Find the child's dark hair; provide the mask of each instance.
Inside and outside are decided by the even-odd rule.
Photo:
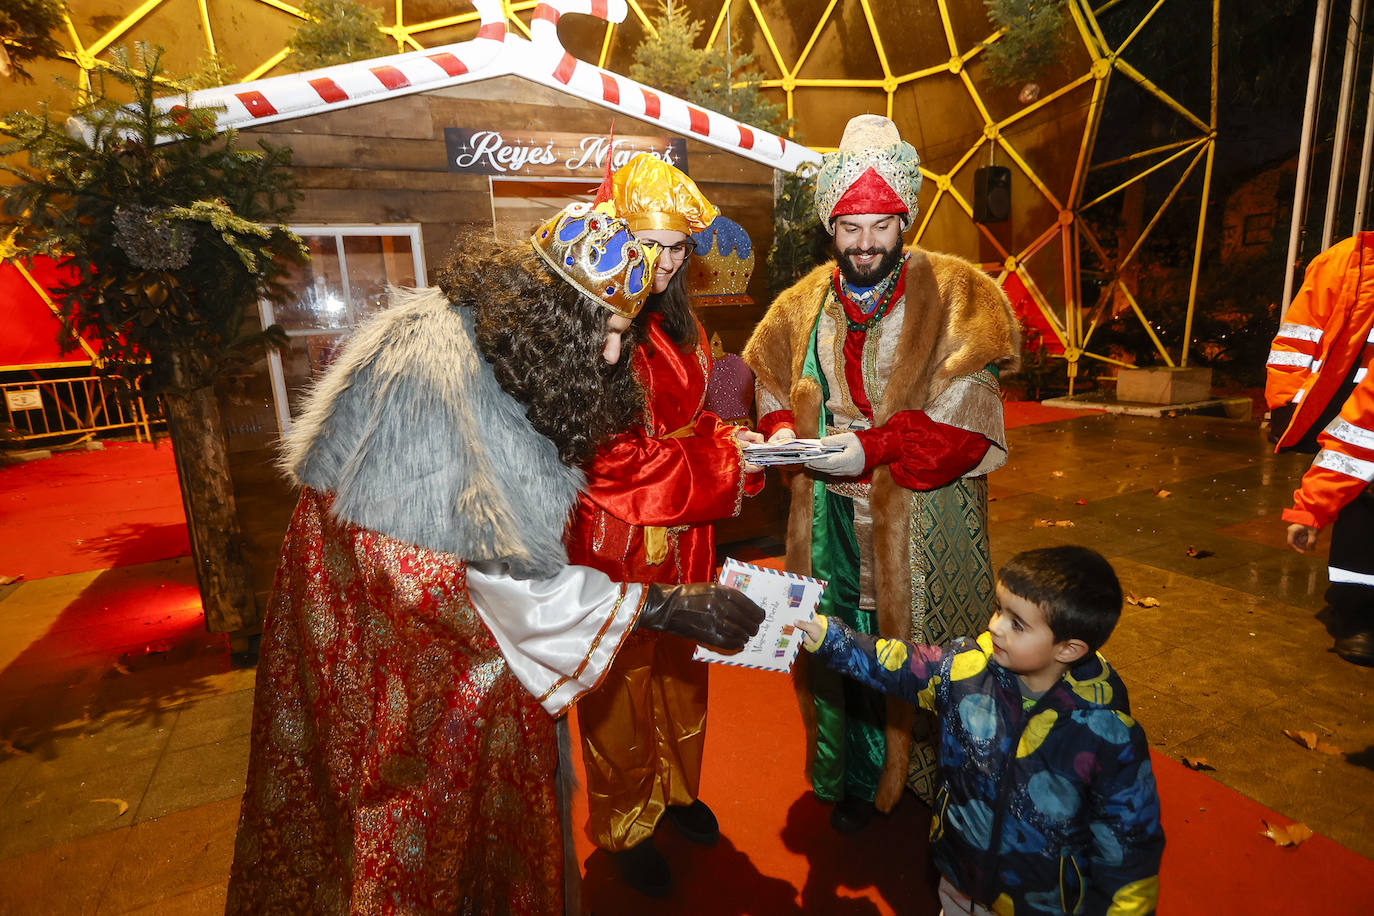
[[[1025,551],[1014,555],[998,572],[998,582],[1014,595],[1034,603],[1042,609],[1056,641],[1080,639],[1094,652],[1106,642],[1120,617],[1123,595],[1119,581],[1110,563],[1096,551],[1082,546],[1059,546]]]

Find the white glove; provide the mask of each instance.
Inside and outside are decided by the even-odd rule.
[[[806,462],[805,466],[811,469],[834,477],[855,477],[862,473],[866,458],[864,450],[855,432],[846,432],[820,438],[820,444],[830,446],[842,446],[842,451]]]
[[[775,444],[790,441],[797,438],[793,429],[786,427],[781,427],[772,434],[767,440],[767,444]]]

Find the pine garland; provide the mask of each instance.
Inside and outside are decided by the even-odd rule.
[[[1065,10],[1066,0],[984,0],[989,20],[997,28],[1005,30],[998,39],[986,43],[983,57],[989,77],[998,84],[1012,86],[1033,80],[1061,62],[1070,45],[1068,34],[1069,18]]]
[[[781,135],[791,130],[792,121],[786,118],[784,106],[765,97],[761,87],[763,75],[754,66],[753,55],[741,52],[737,43],[732,41],[728,51],[695,47],[705,24],[692,18],[681,4],[673,0],[665,0],[653,20],[658,37],[646,37],[636,48],[628,76],[637,81],[655,87],[707,109],[727,115],[741,122]]]
[[[60,0],[6,0],[0,7],[0,76],[32,81],[32,77],[23,66],[24,62],[41,58],[56,59],[63,49],[51,34],[62,26],[64,5]]]
[[[381,12],[356,0],[307,0],[300,6],[307,19],[293,34],[288,43],[293,52],[292,62],[298,70],[306,70],[383,56],[388,52],[387,39],[381,31]]]

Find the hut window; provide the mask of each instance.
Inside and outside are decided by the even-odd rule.
[[[289,344],[285,351],[268,350],[268,364],[279,429],[284,434],[298,409],[302,390],[331,362],[343,338],[363,318],[384,306],[388,286],[418,286],[426,282],[420,227],[416,225],[384,226],[312,226],[291,227],[306,242],[311,256],[309,263],[294,268],[284,281],[295,295],[283,304],[259,303],[263,325],[280,324],[288,334]]]

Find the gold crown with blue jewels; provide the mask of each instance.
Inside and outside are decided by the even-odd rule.
[[[555,272],[593,301],[621,317],[633,319],[641,309],[651,289],[654,269],[659,250],[658,245],[636,241],[624,220],[586,203],[573,203],[544,223],[530,239],[533,248]]]

